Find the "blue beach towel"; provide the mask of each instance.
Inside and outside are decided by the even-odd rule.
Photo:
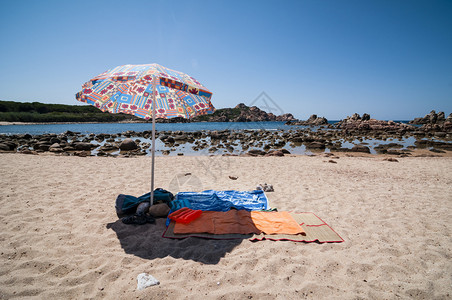
[[[268,202],[267,198],[262,190],[248,191],[243,192],[234,190],[224,191],[207,190],[202,192],[181,192],[176,195],[176,200],[187,200],[190,204],[190,208],[195,210],[212,211],[227,211],[233,208],[240,210],[241,209],[250,211],[255,210],[263,210],[268,209]]]
[[[213,211],[227,211],[233,208],[239,210],[255,211],[256,210],[268,210],[268,200],[265,194],[262,190],[246,191],[233,191],[235,190],[223,191],[207,190],[202,192],[179,192],[175,197],[175,201],[179,203],[185,203],[185,206],[194,210]],[[172,208],[170,213],[180,208],[175,209]],[[169,224],[169,219],[167,219],[167,227]]]

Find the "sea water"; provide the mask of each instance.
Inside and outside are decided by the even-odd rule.
[[[0,126],[0,135],[26,134],[37,135],[52,133],[53,134],[59,134],[70,131],[88,135],[92,133],[97,134],[103,133],[108,134],[122,133],[128,131],[142,132],[152,130],[152,123],[70,123],[68,124],[44,124],[6,125]],[[285,122],[194,122],[190,123],[156,123],[156,131],[179,131],[186,132],[203,131],[226,130],[268,130],[272,131],[281,130],[292,130],[309,128],[313,131],[319,130],[319,126],[291,126],[285,125]],[[180,153],[187,155],[216,155],[228,153],[240,154],[245,153],[240,146],[233,146],[234,150],[230,152],[221,147],[215,152],[208,152],[208,148],[196,151],[192,149],[193,144],[189,143],[182,143],[169,148],[157,138],[156,143],[156,155],[163,155],[161,151],[172,149],[170,156]],[[356,144],[364,143],[368,145],[372,153],[377,153],[373,148],[378,145],[393,142],[403,145],[403,148],[414,145],[415,140],[414,136],[402,139],[391,139],[387,141],[368,139],[360,141],[347,142],[342,140],[342,147],[349,148]],[[283,148],[288,150],[294,154],[311,154],[312,152],[303,145],[293,147],[287,143]],[[150,145],[152,140],[140,137],[140,141]],[[336,123],[336,121],[329,121],[330,125]],[[145,150],[149,156],[150,148]],[[103,140],[100,145],[106,144]],[[95,155],[98,151],[91,152]],[[206,142],[210,142],[208,137]],[[119,140],[126,138],[120,137]],[[324,151],[329,152],[328,148]]]
[[[88,134],[92,133],[97,134],[103,133],[108,134],[120,133],[128,131],[132,131],[139,132],[152,130],[152,123],[71,123],[67,124],[55,124],[11,125],[6,125],[0,126],[0,134],[26,134],[37,135],[51,133],[59,134],[67,131],[78,132],[84,134]],[[156,131],[180,131],[189,132],[205,130],[207,131],[220,130],[257,130],[261,129],[268,130],[276,130],[280,129],[285,130],[293,129],[308,128],[308,126],[291,126],[285,125],[285,122],[193,122],[189,123],[156,123]]]

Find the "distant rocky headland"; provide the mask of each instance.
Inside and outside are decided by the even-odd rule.
[[[305,121],[301,120],[290,120],[286,122],[286,125],[296,125],[311,126],[315,126],[328,125],[328,120],[324,117],[319,117],[315,114],[312,114],[309,119]]]
[[[277,116],[272,113],[268,113],[262,110],[255,106],[248,107],[247,105],[241,103],[233,108],[228,108],[218,109],[212,114],[199,116],[191,120],[194,122],[204,121],[215,122],[249,122],[272,121],[284,121],[284,122],[296,120],[293,115],[289,113]]]

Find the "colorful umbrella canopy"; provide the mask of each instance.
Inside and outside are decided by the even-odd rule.
[[[156,83],[155,100],[156,118],[171,118],[175,117],[192,118],[198,115],[212,113],[214,108],[210,101],[212,93],[194,78],[186,74],[166,68],[157,64],[149,64],[145,65],[122,65],[107,71],[95,77],[83,85],[83,90],[76,95],[77,100],[90,104],[102,110],[112,113],[127,113],[145,119],[152,119],[153,84]]]
[[[111,113],[127,113],[145,119],[152,119],[152,161],[151,194],[150,203],[153,204],[154,192],[155,138],[155,118],[171,118],[175,117],[192,118],[198,115],[213,113],[215,109],[210,101],[212,93],[194,78],[181,72],[172,70],[156,64],[148,64],[146,65],[125,65],[116,67],[97,76],[84,84],[82,91],[76,94],[76,99],[94,106],[103,111],[107,111]]]

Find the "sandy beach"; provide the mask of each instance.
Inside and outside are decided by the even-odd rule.
[[[245,157],[156,157],[156,186],[172,191],[231,190],[253,190],[258,183],[271,183],[276,191],[267,194],[271,206],[281,211],[313,212],[330,225],[345,241],[341,243],[298,243],[286,241],[208,240],[193,238],[174,240],[162,238],[165,219],[158,219],[156,224],[137,226],[122,224],[116,215],[114,207],[116,196],[121,193],[138,196],[150,191],[150,157],[115,158],[9,154],[3,153],[0,157],[1,172],[0,215],[0,299],[201,299],[450,299],[452,295],[452,222],[452,157],[415,157],[397,158],[398,162],[385,161],[383,156],[350,157],[342,156],[331,163],[325,156]],[[160,281],[160,285],[137,291],[137,274],[148,272]],[[237,176],[238,180],[231,180],[228,176]]]

